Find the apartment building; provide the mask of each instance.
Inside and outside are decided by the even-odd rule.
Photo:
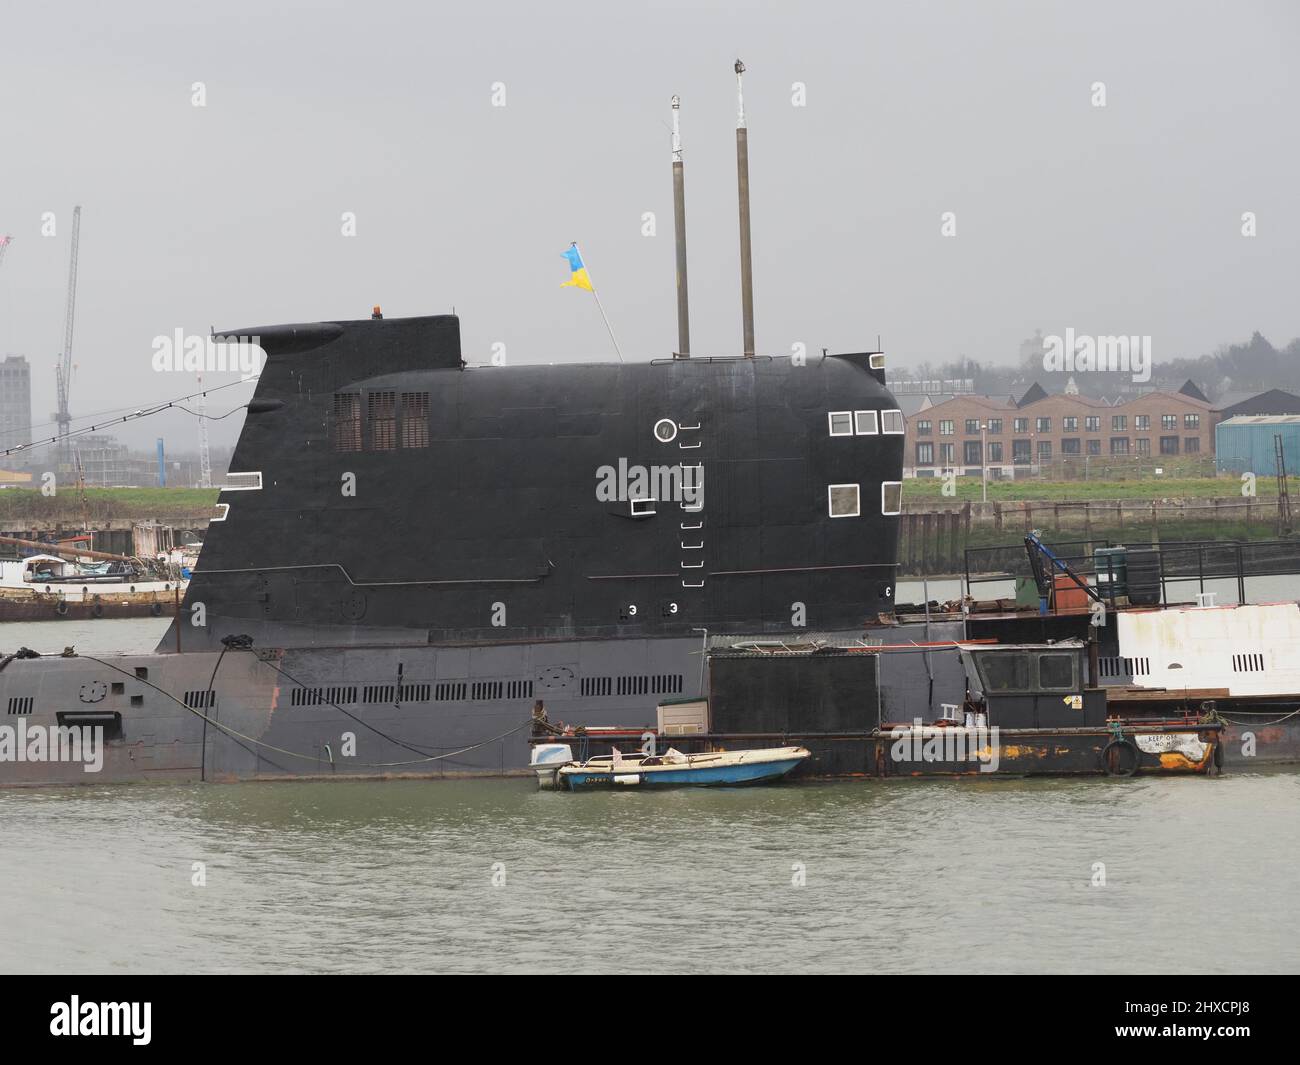
[[[7,448],[28,443],[31,439],[32,424],[31,409],[31,367],[24,356],[7,355],[0,364],[0,444]],[[23,460],[21,455],[8,457],[7,461],[12,464]]]
[[[1110,459],[1213,456],[1215,424],[1219,413],[1191,386],[1177,392],[1164,391],[1142,394],[1114,404],[1080,395],[1049,395],[1036,384],[1018,401],[1006,397],[958,396],[929,407],[906,420],[904,477],[934,476],[948,470],[978,477],[986,464],[991,477],[1015,477],[1017,470],[1037,473],[1041,467],[1076,460],[1080,466],[1090,459]]]

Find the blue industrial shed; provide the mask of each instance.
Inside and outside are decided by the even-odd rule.
[[[1300,415],[1262,415],[1232,417],[1219,423],[1215,429],[1216,469],[1222,473],[1238,473],[1251,472],[1259,476],[1277,476],[1275,437],[1280,436],[1284,452],[1284,459],[1288,474],[1300,474]]]

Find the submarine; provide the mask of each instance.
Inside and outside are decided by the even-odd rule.
[[[661,698],[700,691],[705,640],[722,633],[781,639],[820,633],[857,639],[894,601],[904,419],[887,387],[882,353],[697,358],[552,366],[470,366],[462,357],[458,318],[436,315],[261,327],[221,335],[257,336],[266,358],[193,578],[157,651],[147,655],[8,656],[0,666],[0,702],[29,735],[99,729],[104,741],[94,780],[208,780],[526,772],[534,704],[573,726],[652,718]],[[89,760],[0,758],[0,784],[85,783]],[[670,471],[661,477],[608,476],[609,469]]]

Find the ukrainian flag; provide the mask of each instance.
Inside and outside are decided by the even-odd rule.
[[[576,244],[575,242],[563,254],[570,264],[571,276],[569,281],[562,283],[562,287],[577,287],[594,292],[594,288]]]

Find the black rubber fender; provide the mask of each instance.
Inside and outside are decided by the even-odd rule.
[[[1126,738],[1121,737],[1110,740],[1102,749],[1100,755],[1103,772],[1108,776],[1124,778],[1132,776],[1137,772],[1140,765],[1140,751],[1133,742]],[[1120,770],[1113,770],[1110,765],[1109,756],[1111,749],[1116,747],[1129,749],[1133,756],[1133,767],[1127,771]]]
[[[162,605],[155,601],[151,606],[150,611],[152,617],[161,617],[163,610]]]
[[[103,617],[104,611],[103,604],[99,602],[95,602],[91,610],[91,617],[97,619]]]
[[[58,617],[67,617],[69,610],[69,606],[66,600],[60,600],[55,607],[55,612]]]

